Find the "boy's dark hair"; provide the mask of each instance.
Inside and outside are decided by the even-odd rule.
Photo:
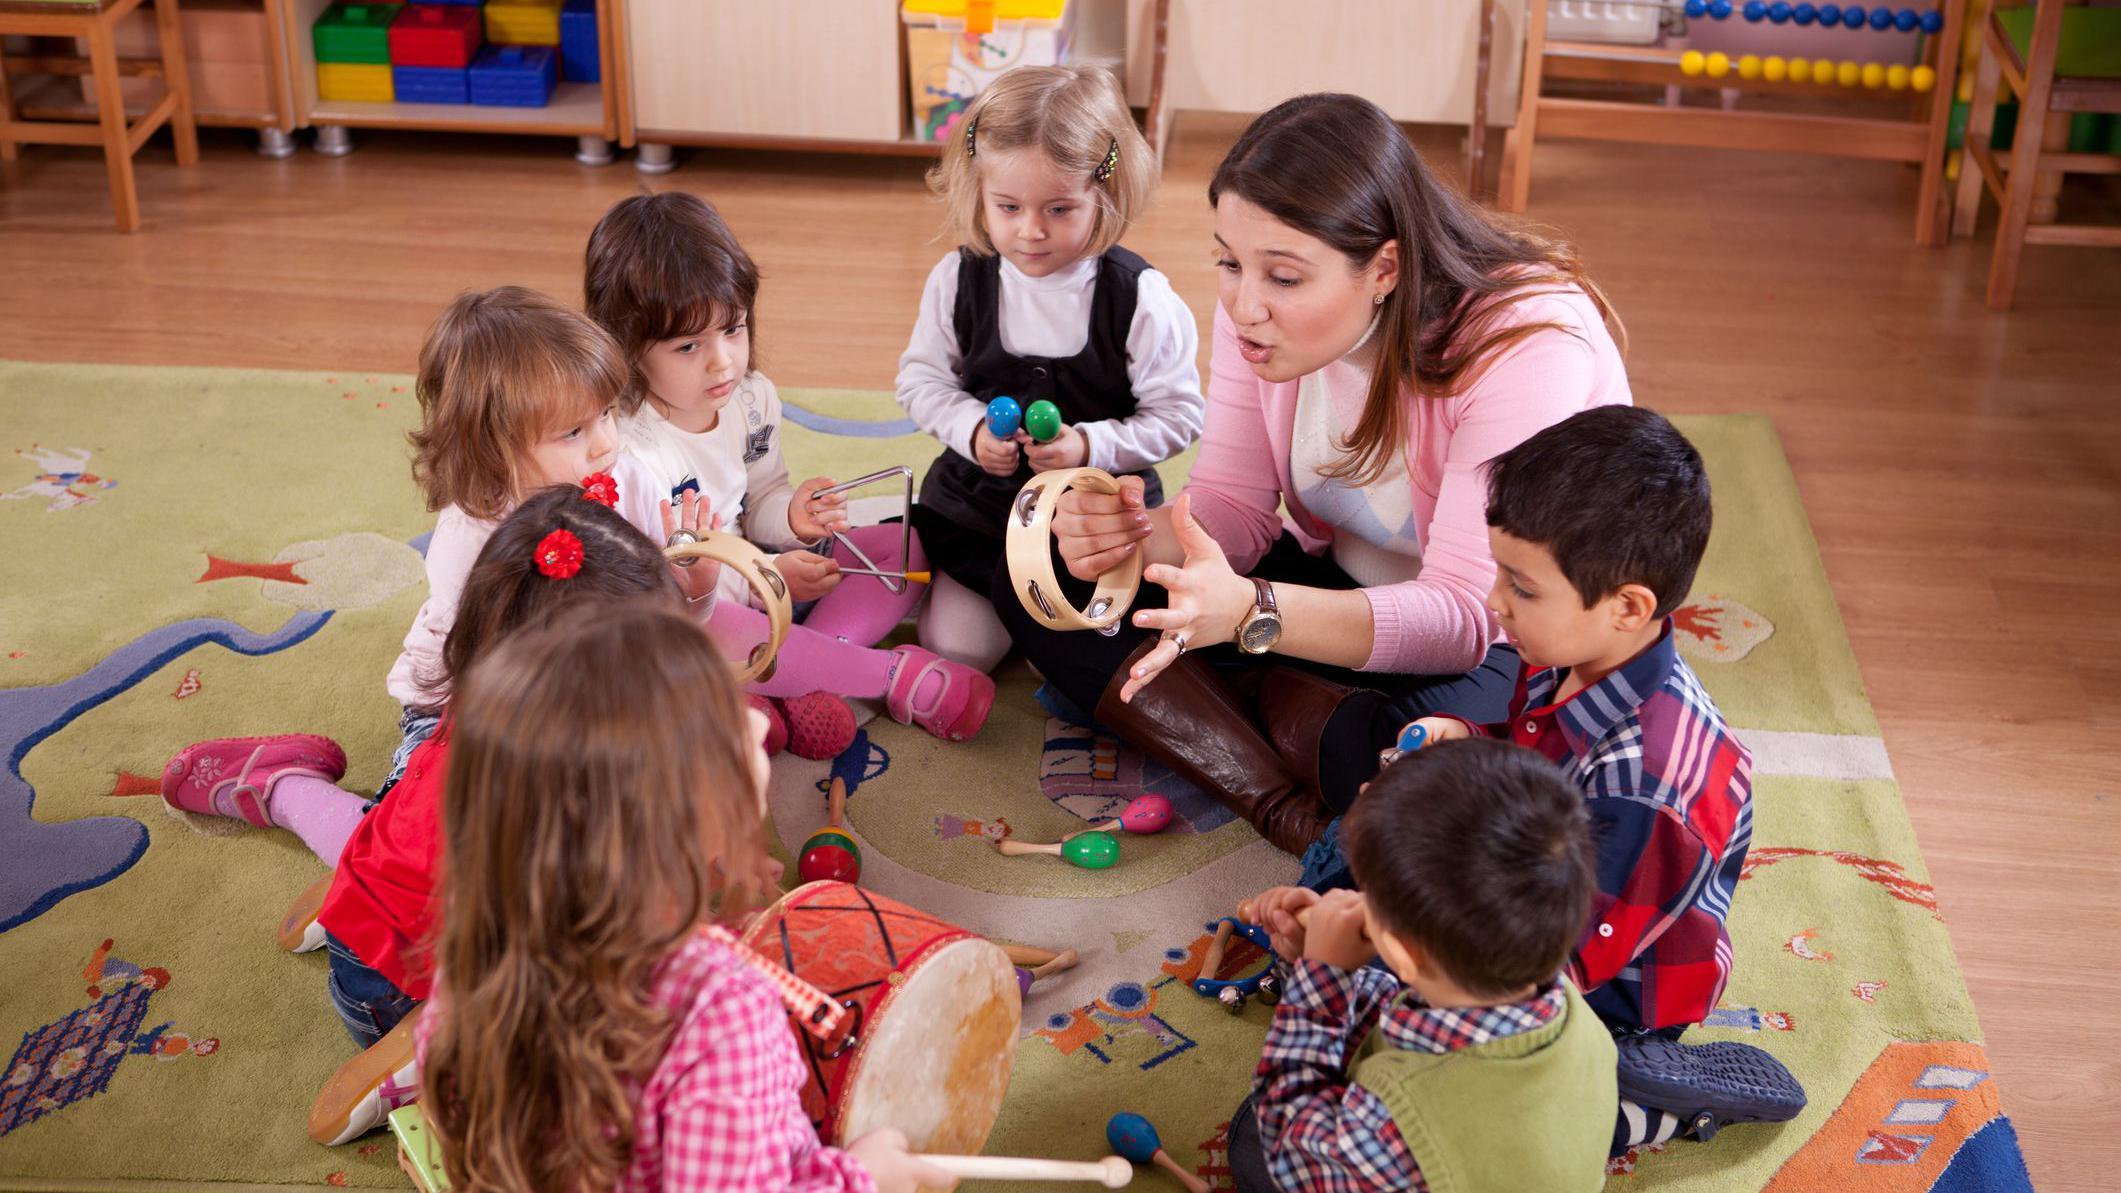
[[[1403,757],[1385,769],[1348,812],[1341,834],[1353,874],[1377,916],[1391,932],[1418,944],[1451,979],[1474,995],[1493,998],[1554,979],[1575,947],[1589,917],[1595,879],[1595,852],[1583,799],[1556,766],[1531,750],[1493,738],[1446,741]]]
[[[648,348],[661,341],[698,333],[714,322],[740,314],[750,328],[750,370],[761,367],[755,309],[760,282],[759,270],[714,207],[694,194],[674,191],[630,196],[614,205],[595,226],[585,250],[585,312],[614,337],[633,369],[633,383],[621,405],[630,414],[645,399],[646,385],[638,363]]]
[[[429,690],[443,691],[502,639],[527,626],[541,623],[560,611],[588,601],[610,602],[651,593],[681,603],[682,594],[662,552],[643,534],[612,509],[586,498],[579,485],[556,485],[533,494],[503,521],[479,552],[461,593],[456,614],[442,651],[442,674],[421,677]],[[552,578],[540,572],[533,557],[540,541],[560,528],[571,532],[582,544],[581,570],[569,578]]]
[[[1588,607],[1630,583],[1643,585],[1656,596],[1658,617],[1668,616],[1686,598],[1710,536],[1712,517],[1710,486],[1702,459],[1691,443],[1661,414],[1632,406],[1603,406],[1584,411],[1538,433],[1489,462],[1487,525],[1547,549]]]

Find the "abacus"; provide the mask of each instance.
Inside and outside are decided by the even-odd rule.
[[[1903,63],[1716,52],[1548,40],[1548,0],[1530,0],[1519,113],[1506,141],[1498,206],[1519,213],[1529,204],[1531,155],[1538,136],[1793,152],[1918,164],[1921,168],[1916,227],[1917,243],[1941,245],[1948,228],[1943,164],[1966,0],[1924,0],[1912,7],[1757,0],[1573,0],[1576,7],[1603,5],[1614,12],[1661,8],[1697,20],[1750,22],[1870,32],[1892,30],[1923,35],[1923,62]],[[1900,99],[1902,115],[1824,115],[1682,106],[1541,95],[1542,82],[1548,77],[1767,92],[1780,91],[1885,101]]]

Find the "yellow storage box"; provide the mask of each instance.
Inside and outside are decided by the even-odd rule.
[[[395,101],[392,67],[386,64],[317,62],[316,73],[319,100],[327,101],[374,102],[388,103]]]

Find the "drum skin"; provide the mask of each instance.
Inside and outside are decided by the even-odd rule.
[[[947,922],[856,886],[823,880],[798,887],[761,912],[744,930],[743,942],[843,1004],[851,1004],[852,1043],[817,1039],[792,1020],[808,1073],[802,1101],[826,1144],[841,1145],[881,1126],[901,1129],[915,1153],[977,1154],[994,1125],[1008,1083],[1021,1026],[1021,996],[1013,966],[1002,949]]]

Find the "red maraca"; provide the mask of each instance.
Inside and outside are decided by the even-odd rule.
[[[1131,834],[1141,835],[1159,833],[1169,824],[1173,815],[1172,805],[1167,797],[1156,794],[1144,794],[1130,801],[1117,818],[1100,822],[1092,826],[1092,830],[1109,832],[1122,829]]]
[[[799,854],[798,875],[805,882],[831,880],[854,884],[859,882],[861,863],[859,847],[842,826],[846,795],[844,781],[836,776],[830,783],[828,826],[811,835],[804,843]]]

